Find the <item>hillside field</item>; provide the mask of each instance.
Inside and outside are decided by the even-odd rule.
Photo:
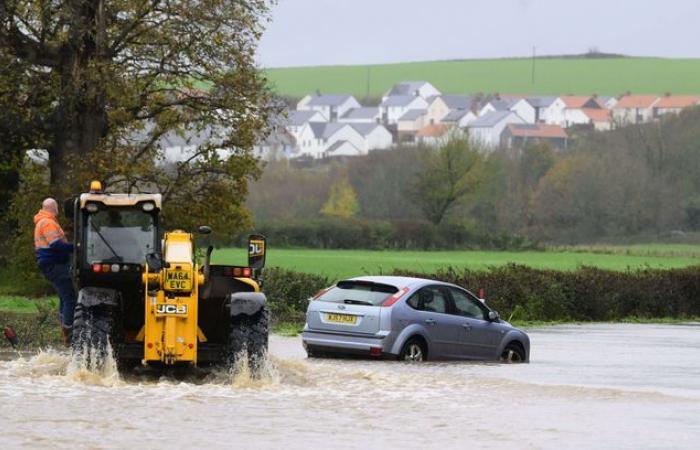
[[[460,94],[485,93],[522,94],[573,94],[590,95],[594,94],[616,96],[629,91],[633,93],[663,94],[669,92],[675,94],[700,94],[700,59],[628,58],[604,58],[596,59],[579,57],[575,58],[547,58],[537,59],[535,65],[535,84],[532,83],[532,59],[499,59],[422,62],[363,66],[331,66],[270,69],[266,71],[275,91],[281,95],[300,97],[318,90],[324,93],[352,93],[360,100],[366,96],[369,75],[369,97],[379,97],[398,81],[428,80],[444,93]]]
[[[700,264],[700,247],[679,245],[655,245],[651,246],[603,247],[546,251],[505,252],[498,251],[392,251],[346,250],[278,249],[271,245],[267,258],[267,267],[280,267],[297,271],[324,275],[333,279],[368,274],[389,273],[395,268],[430,273],[442,267],[485,269],[489,267],[515,263],[537,268],[564,270],[573,270],[580,266],[592,266],[613,270],[624,270],[644,267],[663,268],[676,268]],[[214,251],[213,262],[245,265],[245,249],[219,249]]]

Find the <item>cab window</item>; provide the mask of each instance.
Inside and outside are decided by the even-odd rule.
[[[487,320],[487,316],[488,312],[478,299],[474,298],[465,291],[453,288],[449,288],[454,302],[455,312],[458,315],[483,320]]]
[[[446,313],[448,312],[448,301],[446,293],[443,288],[437,287],[427,287],[420,290],[410,298],[407,300],[407,304],[414,309],[427,312]]]

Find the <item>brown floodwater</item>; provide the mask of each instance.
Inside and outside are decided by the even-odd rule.
[[[91,372],[64,353],[50,350],[20,357],[7,353],[0,363],[0,448],[10,448],[320,448],[617,448],[699,448],[700,435],[700,324],[674,325],[629,325],[596,324],[559,326],[530,330],[532,349],[531,364],[438,363],[412,364],[384,361],[306,359],[299,338],[270,337],[270,356],[259,378],[251,377],[244,366],[232,373],[219,372],[182,378],[135,375],[120,377],[110,364],[102,373]]]

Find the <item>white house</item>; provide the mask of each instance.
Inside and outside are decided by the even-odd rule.
[[[565,121],[564,112],[567,107],[565,102],[562,97],[556,97],[551,103],[544,111],[543,117],[539,120],[544,123],[549,124],[563,126],[565,125]]]
[[[387,92],[386,92],[382,98],[384,101],[387,97],[396,96],[403,96],[405,95],[421,97],[426,100],[431,97],[441,95],[441,92],[430,83],[426,81],[407,81],[396,84]]]
[[[533,124],[536,122],[536,112],[535,108],[527,99],[523,98],[519,98],[513,100],[509,108],[510,111],[514,112],[523,119],[526,123]]]
[[[331,122],[335,122],[349,110],[353,108],[361,108],[360,104],[352,95],[316,95],[304,97],[297,105],[297,110],[306,111],[316,111],[322,113]]]
[[[348,123],[361,123],[376,124],[381,122],[381,115],[379,107],[361,107],[359,108],[353,108],[347,111],[344,115],[339,118],[339,122]]]
[[[364,142],[364,146],[359,149],[366,155],[369,151],[376,150],[382,150],[390,148],[393,143],[393,137],[387,128],[382,125],[374,124],[356,123],[358,124],[350,124],[363,138]]]
[[[552,109],[549,119],[551,124],[555,124],[564,127],[569,127],[574,125],[591,124],[591,117],[601,118],[605,113],[595,113],[595,110],[605,110],[595,97],[579,96],[560,96],[555,103],[556,107]],[[564,109],[559,108],[560,101],[564,104]]]
[[[615,126],[622,126],[630,124],[637,124],[651,121],[654,116],[654,107],[660,100],[659,96],[647,95],[625,95],[619,99],[617,103],[612,109],[612,119]]]
[[[314,134],[314,141],[313,152],[308,154],[316,159],[324,156],[329,148],[338,141],[347,141],[356,148],[362,150],[365,146],[364,137],[352,126],[348,124],[333,122],[335,123],[313,123],[309,124]]]
[[[464,128],[468,126],[468,124],[477,119],[477,115],[470,110],[451,110],[446,116],[441,119],[441,123],[451,127]]]
[[[515,113],[511,111],[494,111],[486,114],[469,123],[468,127],[470,139],[476,144],[489,148],[495,148],[500,144],[501,138],[501,134],[507,125],[512,123],[521,124],[526,123],[523,119]]]
[[[533,107],[535,111],[535,123],[542,122],[547,122],[549,114],[549,109],[552,105],[558,98],[555,96],[534,96],[532,97],[528,97],[527,100]]]
[[[429,124],[417,131],[415,137],[416,141],[425,145],[435,146],[440,145],[446,142],[450,135],[450,130],[448,126],[444,124]]]
[[[501,111],[508,111],[512,103],[511,101],[504,99],[499,97],[490,99],[483,103],[478,111],[478,116],[482,116],[492,112]]]
[[[287,118],[284,122],[286,127],[290,132],[295,133],[297,129],[308,123],[315,122],[328,122],[328,118],[318,111],[305,111],[293,110],[288,112]]]
[[[310,126],[311,123],[323,123],[327,122],[327,118],[321,113],[317,111],[302,111],[294,110],[288,112],[285,125],[286,130],[294,137],[296,143],[294,152],[289,156],[293,157],[312,154],[317,152],[316,146],[314,142],[315,137],[313,131]]]
[[[433,124],[440,123],[442,119],[452,111],[459,110],[470,110],[472,107],[472,102],[471,97],[459,95],[439,95],[428,99],[429,104],[427,110],[426,120],[428,124]]]
[[[618,101],[618,99],[614,97],[608,96],[595,96],[596,101],[600,104],[601,107],[609,110],[613,108]]]
[[[700,105],[700,96],[690,95],[684,95],[680,96],[674,95],[665,95],[653,106],[653,113],[654,117],[659,117],[666,114],[677,114],[683,109]]]
[[[354,144],[349,141],[343,140],[338,140],[328,147],[325,151],[323,156],[328,157],[351,156],[359,156],[365,154],[361,149],[357,148]]]
[[[318,122],[308,122],[296,128],[293,133],[288,127],[287,129],[294,138],[296,143],[295,148],[290,157],[295,158],[293,157],[309,156],[313,157],[321,151],[320,145],[317,141],[317,139],[311,126],[312,123],[320,123]]]
[[[256,145],[253,150],[253,155],[258,158],[269,161],[292,158],[298,151],[296,140],[292,134],[284,128],[280,128],[273,131],[267,136],[265,140]]]
[[[409,142],[414,140],[415,133],[427,124],[427,109],[417,109],[413,110],[409,110],[397,120],[397,135],[398,142]]]
[[[536,109],[528,99],[521,97],[499,97],[486,101],[479,110],[478,116],[482,116],[491,112],[498,111],[511,111],[517,114],[528,123],[535,123],[536,119]]]
[[[419,109],[427,110],[428,104],[426,100],[420,96],[400,95],[393,95],[385,98],[379,106],[382,116],[382,121],[384,124],[391,125],[396,124],[398,121],[407,111]]]

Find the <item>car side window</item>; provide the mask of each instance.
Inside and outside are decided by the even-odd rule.
[[[427,312],[446,313],[448,312],[448,301],[446,293],[442,288],[436,287],[426,287],[421,289],[415,294],[407,300],[407,304],[414,309]]]
[[[458,315],[483,320],[487,320],[487,310],[480,304],[481,302],[477,299],[471,297],[467,292],[454,288],[450,288],[455,307],[456,313]]]

